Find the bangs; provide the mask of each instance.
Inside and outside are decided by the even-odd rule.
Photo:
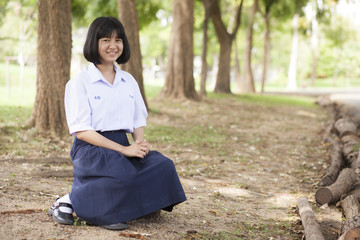
[[[108,23],[103,24],[103,25],[99,30],[97,34],[97,40],[104,37],[109,38],[110,38],[114,35],[117,37],[115,38],[120,38],[122,39],[125,34],[123,28],[117,24],[111,21],[106,22]]]

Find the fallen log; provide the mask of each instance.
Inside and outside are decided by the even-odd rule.
[[[314,213],[306,197],[299,197],[297,201],[297,207],[298,205],[299,213],[301,218],[302,224],[304,227],[306,240],[325,240],[325,239],[321,231],[320,225],[318,223],[315,218]]]
[[[338,176],[340,171],[343,167],[345,164],[343,157],[342,148],[342,144],[341,140],[337,137],[336,137],[329,139],[332,145],[331,156],[330,154],[331,162],[330,166],[327,171],[327,172],[319,183],[319,186],[323,187],[328,186],[334,183],[336,180]]]
[[[358,199],[360,200],[360,182],[358,178],[356,182],[354,185],[353,191],[352,189],[347,195],[340,197],[343,199],[347,196],[353,195]]]
[[[338,177],[335,182],[331,185],[326,187],[322,187],[317,190],[315,196],[317,203],[321,204],[322,205],[328,203],[328,204],[333,203],[339,200],[342,195],[348,193],[353,187],[357,179],[357,176],[354,169],[348,168],[344,168],[340,173]]]
[[[335,122],[334,126],[338,133],[339,137],[342,137],[348,135],[356,135],[357,133],[357,125],[352,121],[348,118],[340,118]]]
[[[352,168],[356,168],[356,161],[358,156],[360,145],[360,138],[355,135],[346,135],[341,138],[343,145],[343,152],[344,156],[348,162],[348,165]]]
[[[342,229],[342,234],[339,239],[345,239],[343,240],[354,239],[360,239],[360,217],[359,212],[360,208],[359,199],[354,195],[350,195],[341,200],[341,206],[343,210],[346,220],[343,224]]]

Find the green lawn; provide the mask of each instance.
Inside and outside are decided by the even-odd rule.
[[[18,65],[14,64],[10,64],[8,69],[9,83],[6,82],[6,67],[5,63],[0,63],[0,107],[7,106],[15,106],[32,107],[34,102],[36,91],[36,71],[35,67],[25,67],[24,72],[23,84],[21,86],[19,78],[20,78],[20,69]],[[307,105],[312,104],[312,101],[307,98],[296,97],[274,96],[255,94],[256,95],[249,94],[241,95],[237,95],[239,100],[248,101],[253,101],[265,104],[294,104]],[[338,79],[334,88],[333,84],[333,80],[329,78],[325,79],[317,79],[313,89],[334,89],[345,88],[350,86],[355,87],[360,87],[360,79],[352,79],[348,81],[345,79]],[[144,81],[145,85],[145,90],[147,99],[153,98],[159,94],[162,88],[161,83],[157,82],[148,82],[146,77]],[[266,89],[273,91],[284,90],[283,83],[277,82],[279,83],[274,82],[269,84]],[[217,98],[226,97],[226,95],[216,94],[211,93],[211,89],[208,89],[209,93],[209,97],[213,97]],[[197,79],[196,86],[200,86]],[[256,87],[259,89],[258,82]]]

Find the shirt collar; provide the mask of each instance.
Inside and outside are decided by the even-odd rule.
[[[102,81],[108,83],[104,78],[102,74],[98,68],[96,67],[94,63],[90,63],[90,64],[88,67],[88,71],[90,78],[90,83],[94,83],[98,81]],[[123,78],[118,79],[120,75],[120,70],[114,63],[114,68],[116,72],[115,79],[114,78],[114,83],[113,85],[117,84],[119,82],[125,82],[125,80],[123,80]]]
[[[90,63],[88,67],[88,70],[90,83],[92,83],[96,82],[100,80],[104,80],[102,75],[98,68],[94,65],[96,64]]]

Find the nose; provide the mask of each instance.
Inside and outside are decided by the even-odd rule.
[[[117,47],[116,46],[116,40],[112,38],[110,41],[109,46],[111,48]]]

